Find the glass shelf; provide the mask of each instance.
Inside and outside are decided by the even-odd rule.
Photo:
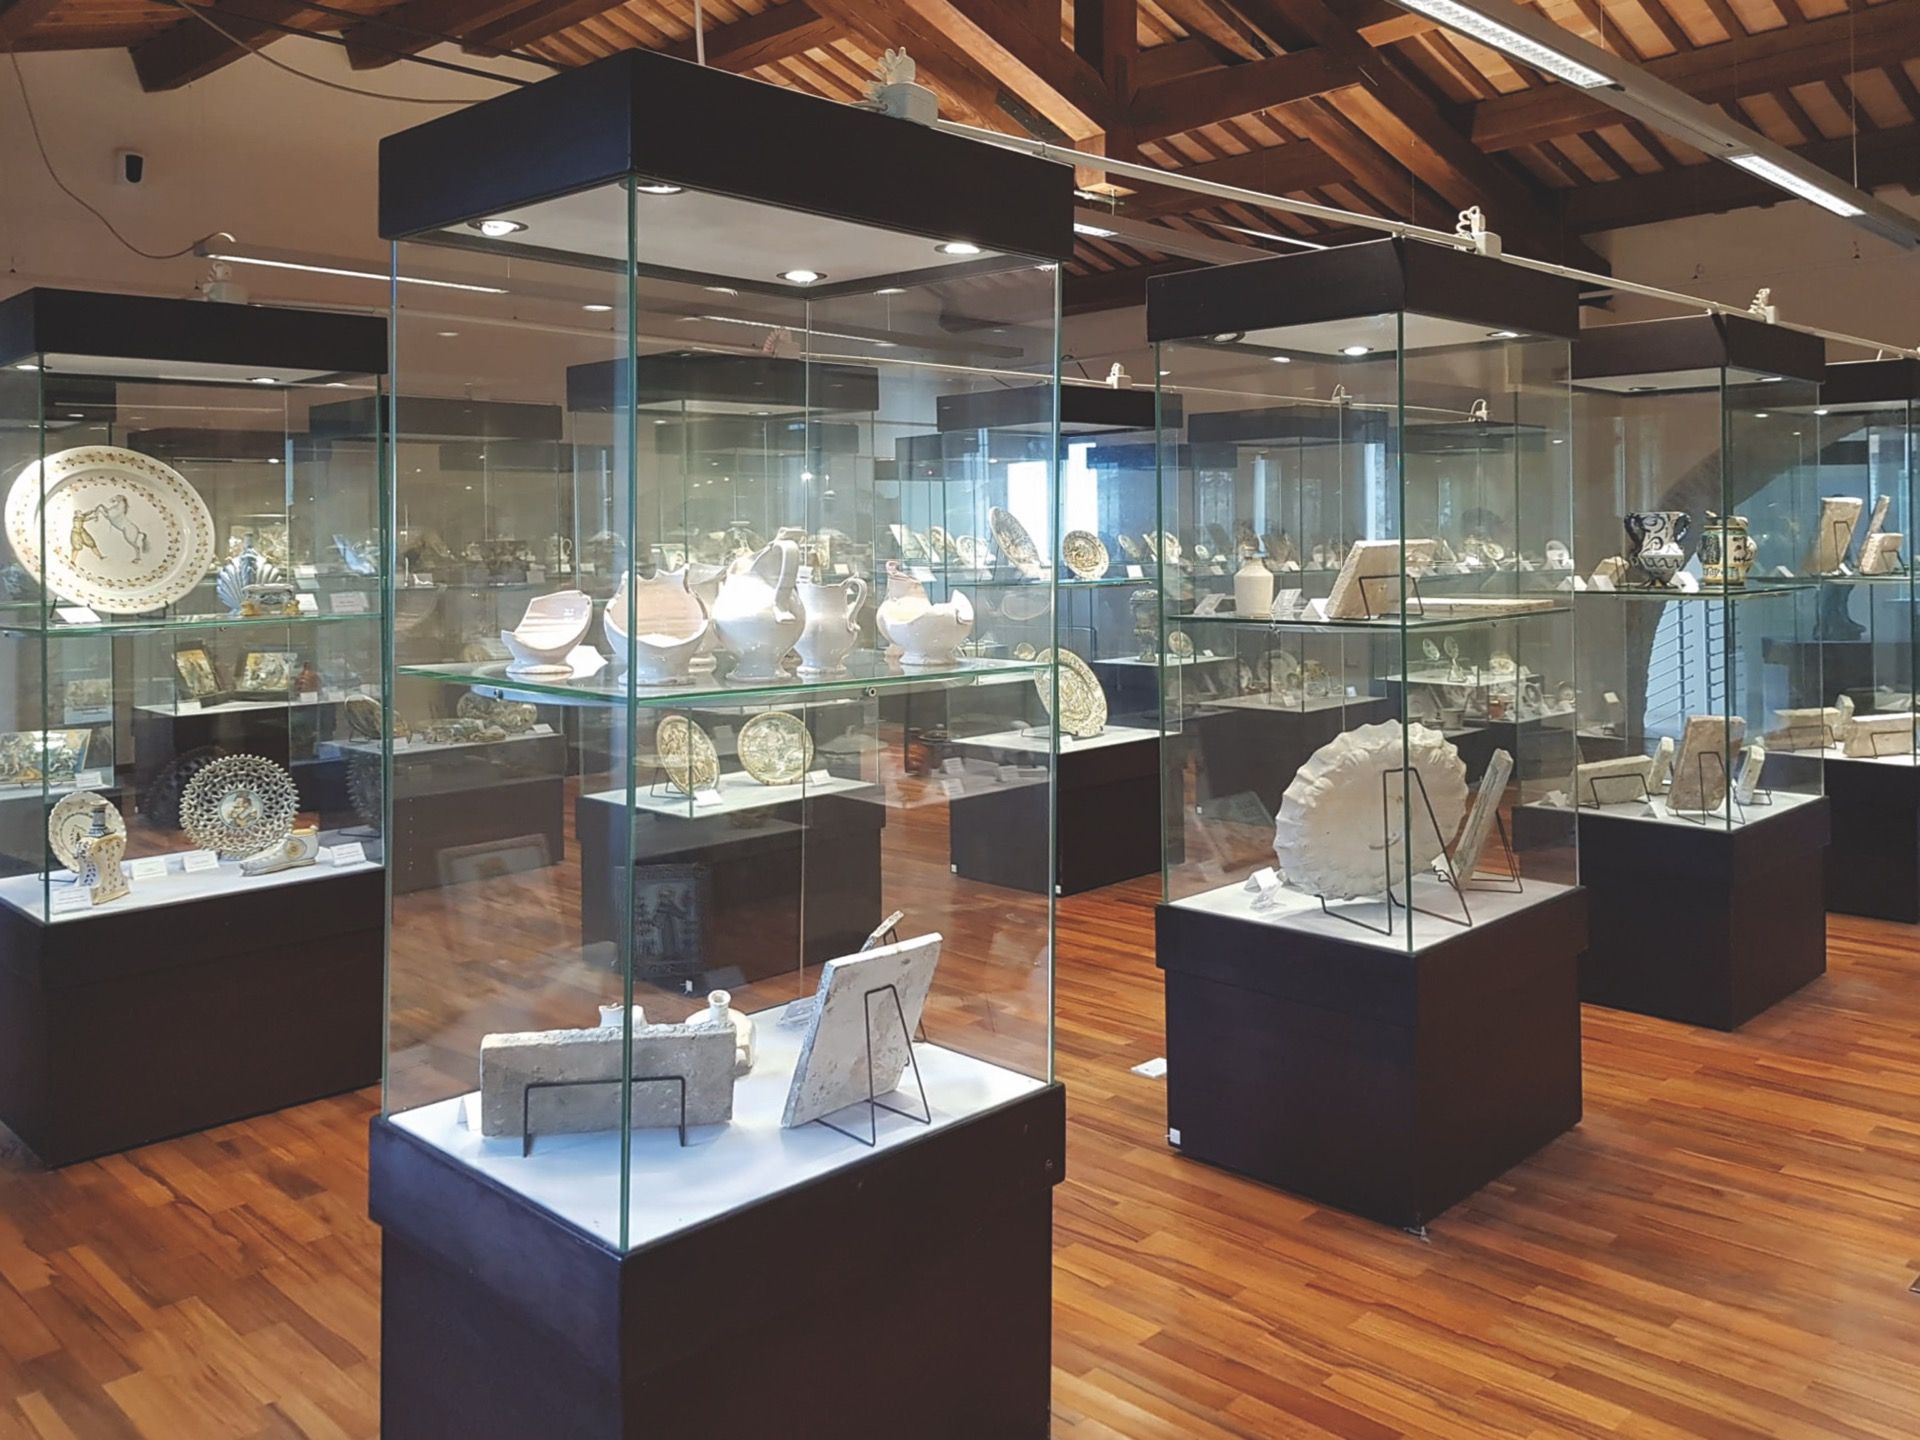
[[[1697,591],[1667,590],[1648,588],[1623,588],[1611,590],[1586,590],[1575,592],[1582,600],[1598,598],[1650,601],[1709,602],[1715,604],[1797,595],[1817,589],[1823,582],[1819,578],[1802,577],[1767,581],[1750,581],[1743,587],[1703,586]]]
[[[43,626],[0,615],[0,636],[46,635],[49,639],[63,636],[144,635],[203,632],[212,629],[350,624],[379,626],[381,616],[377,609],[364,614],[306,614],[266,617],[241,617],[221,615],[179,616],[164,618],[131,617],[124,621],[103,620],[78,624],[66,624],[56,620]]]
[[[1167,616],[1169,624],[1183,627],[1192,624],[1222,625],[1244,629],[1311,633],[1341,631],[1365,631],[1389,633],[1479,628],[1571,612],[1571,605],[1557,604],[1499,611],[1492,614],[1432,616],[1394,614],[1367,619],[1268,619],[1230,614],[1184,614]]]

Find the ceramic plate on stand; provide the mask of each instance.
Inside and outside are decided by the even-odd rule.
[[[1030,534],[1020,520],[1009,511],[996,506],[991,508],[989,514],[989,528],[1009,564],[1024,571],[1037,571],[1040,567],[1040,556]]]
[[[205,502],[180,474],[155,459],[121,447],[83,446],[54,454],[23,469],[10,490],[4,511],[8,538],[23,567],[62,600],[107,614],[138,614],[170,606],[186,596],[205,577],[215,555],[214,525]],[[40,554],[43,533],[47,554]]]
[[[1067,568],[1077,577],[1084,580],[1091,580],[1103,577],[1109,567],[1110,557],[1103,542],[1093,532],[1082,530],[1068,531],[1062,541],[1062,558]]]
[[[755,780],[768,785],[793,784],[806,774],[813,758],[813,743],[806,724],[793,714],[783,711],[767,711],[755,715],[742,726],[737,741],[737,749],[743,767]]]
[[[81,791],[67,795],[55,804],[49,816],[48,829],[50,847],[54,855],[66,869],[78,873],[80,866],[74,847],[76,841],[88,834],[94,812],[98,810],[106,811],[107,833],[124,837],[126,833],[124,818],[116,807],[96,792]]]

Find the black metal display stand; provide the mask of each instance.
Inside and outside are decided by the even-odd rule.
[[[917,1440],[1042,1440],[1050,1433],[1051,1191],[1065,1173],[1065,1095],[1058,1085],[913,1140],[861,1155],[859,1162],[625,1255],[383,1119],[372,1123],[369,1209],[382,1229],[382,1435],[385,1440],[528,1440],[731,1440],[760,1434],[790,1440],[841,1440],[909,1433]]]
[[[1832,832],[1827,857],[1827,907],[1829,911],[1920,924],[1920,770],[1911,765],[1879,763],[1868,759],[1829,758],[1824,764],[1825,790],[1831,813]]]
[[[1413,953],[1389,943],[1162,904],[1156,915],[1157,958],[1166,982],[1169,1127],[1181,1153],[1390,1225],[1417,1229],[1579,1122],[1582,1107],[1577,955],[1585,942],[1587,897],[1574,888],[1502,917],[1456,930]]]
[[[1591,1003],[1724,1030],[1735,1029],[1825,972],[1825,856],[1829,835],[1829,801],[1817,797],[1803,803],[1751,812],[1743,824],[1670,824],[1585,810],[1578,815],[1581,882],[1593,898],[1590,943],[1581,963],[1581,997]]]
[[[650,866],[693,866],[703,878],[705,890],[701,972],[708,988],[742,984],[792,970],[792,937],[799,936],[806,965],[856,953],[881,915],[882,834],[887,812],[877,788],[867,787],[730,812],[704,813],[693,807],[671,814],[635,812],[631,864],[642,876]],[[619,931],[619,829],[628,813],[623,804],[585,795],[576,802],[576,831],[581,850],[583,940],[611,942]]]
[[[558,734],[460,746],[395,748],[392,765],[393,893],[403,894],[477,878],[479,865],[494,864],[493,873],[518,871],[561,862],[566,856],[565,813],[566,737]]]
[[[1156,872],[1161,862],[1160,803],[1162,737],[1149,733],[1128,743],[1092,746],[1061,737],[1057,762],[1056,893],[1068,896]],[[1038,893],[1048,872],[1049,817],[1047,785],[1015,780],[955,799],[951,804],[950,859],[954,872],[966,879]],[[954,746],[958,754],[999,764],[1048,764],[1048,757],[978,746],[962,741]]]
[[[78,921],[46,923],[0,905],[0,1118],[48,1165],[62,1165],[374,1084],[380,1079],[383,1053],[384,877],[377,867],[223,893],[164,907],[104,909]]]

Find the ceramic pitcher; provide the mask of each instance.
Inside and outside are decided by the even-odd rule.
[[[1630,512],[1622,519],[1629,543],[1625,557],[1632,581],[1643,586],[1668,587],[1686,560],[1682,544],[1690,531],[1691,517],[1687,512],[1668,512]]]
[[[781,660],[800,637],[806,624],[796,586],[799,563],[799,548],[790,540],[775,540],[756,554],[744,567],[731,570],[724,579],[712,612],[722,646],[733,653],[737,661],[730,678],[742,680],[769,680],[778,678]]]
[[[859,642],[858,615],[868,595],[867,581],[857,576],[828,583],[817,583],[805,578],[797,586],[806,624],[795,647],[800,656],[799,675],[813,677],[845,674],[847,657]]]
[[[1704,584],[1728,587],[1743,586],[1755,559],[1756,549],[1750,534],[1747,519],[1739,516],[1718,517],[1709,511],[1701,542]]]

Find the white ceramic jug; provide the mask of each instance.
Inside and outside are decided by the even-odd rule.
[[[859,642],[858,616],[869,591],[865,579],[856,576],[821,584],[804,578],[797,587],[805,618],[805,627],[795,647],[800,657],[799,674],[804,677],[834,676],[846,673],[846,659]]]
[[[624,576],[603,613],[603,627],[617,667],[632,666],[635,682],[644,685],[687,684],[691,662],[708,638],[710,627],[706,609],[686,587],[684,571]],[[633,616],[633,635],[627,633],[629,605]]]
[[[900,662],[904,667],[927,668],[953,665],[974,624],[974,612],[965,592],[954,591],[950,599],[938,606],[931,603],[923,585],[889,561],[888,597],[877,610],[876,623],[882,635],[902,651]]]
[[[805,618],[796,590],[799,550],[791,540],[775,540],[755,555],[749,563],[726,574],[712,612],[722,645],[737,657],[730,679],[767,680],[779,678],[781,661],[805,629]]]

